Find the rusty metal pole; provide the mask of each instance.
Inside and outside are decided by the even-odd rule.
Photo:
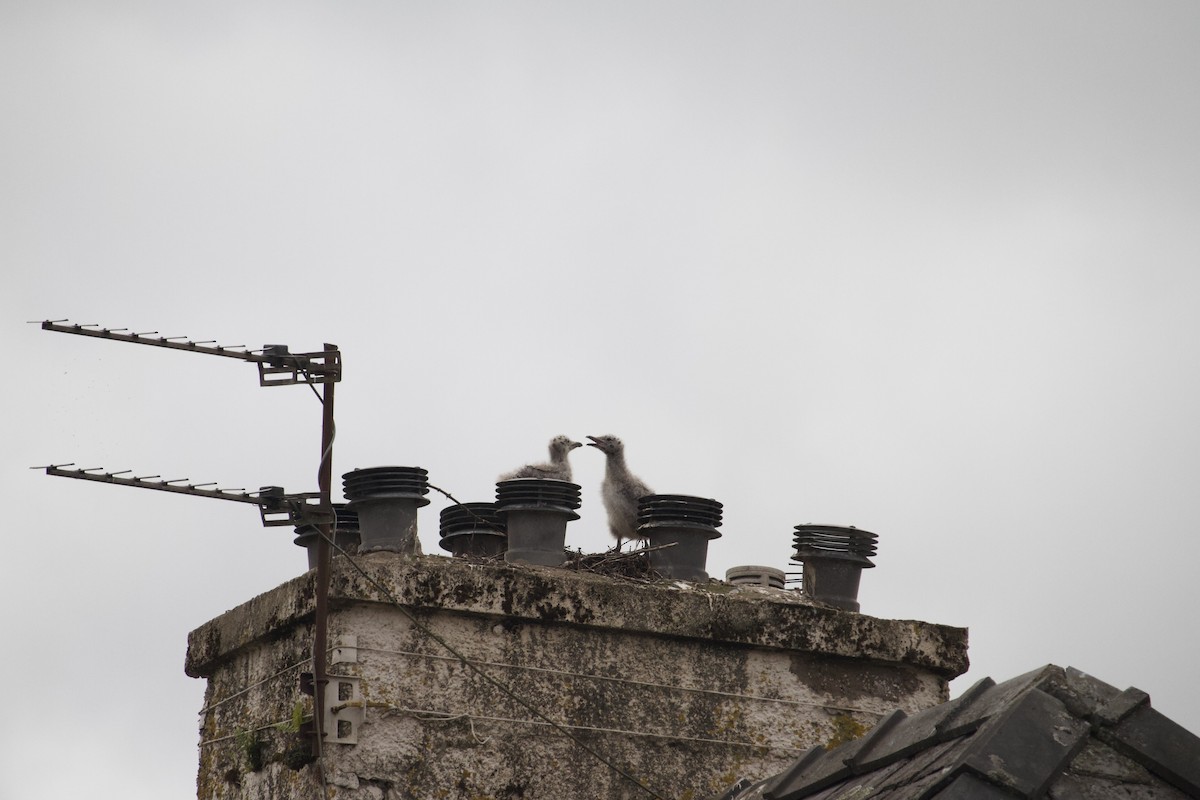
[[[317,554],[313,650],[314,700],[314,732],[313,755],[319,757],[323,746],[325,695],[328,681],[326,663],[328,632],[328,601],[331,566],[331,551],[330,542],[334,534],[335,520],[331,496],[332,468],[332,447],[334,436],[334,380],[323,382],[323,409],[321,447],[321,460],[318,478],[321,510],[329,515],[329,522],[323,522],[318,526],[321,533],[318,543]],[[336,345],[325,343],[326,353],[337,351]],[[318,769],[324,769],[323,764],[319,762]]]

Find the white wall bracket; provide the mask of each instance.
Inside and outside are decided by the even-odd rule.
[[[357,744],[359,731],[365,717],[365,705],[360,688],[360,678],[348,676],[331,675],[328,676],[322,729],[325,733],[324,741],[328,743]]]

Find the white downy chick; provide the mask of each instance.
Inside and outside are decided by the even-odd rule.
[[[610,531],[617,541],[618,550],[624,539],[636,540],[640,538],[637,533],[637,514],[639,498],[654,493],[646,484],[630,472],[625,462],[624,445],[615,435],[587,436],[591,441],[587,445],[595,447],[606,454],[606,465],[605,476],[601,485],[602,500],[607,512]]]
[[[551,440],[549,444],[549,462],[530,464],[518,468],[499,477],[499,481],[527,478],[538,478],[571,481],[572,473],[568,458],[570,451],[583,445],[564,435],[560,435]]]

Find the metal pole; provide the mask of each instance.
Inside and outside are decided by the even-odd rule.
[[[321,509],[328,514],[329,521],[321,523],[317,550],[315,614],[313,647],[314,697],[314,755],[320,757],[325,733],[324,722],[325,695],[328,681],[326,666],[326,658],[328,631],[328,600],[331,566],[331,553],[330,542],[333,536],[336,522],[331,496],[332,468],[332,447],[334,436],[334,381],[323,382],[323,408],[321,450],[321,460],[318,477]],[[325,343],[326,352],[337,351],[336,345]],[[323,769],[324,765],[318,761],[318,768]]]

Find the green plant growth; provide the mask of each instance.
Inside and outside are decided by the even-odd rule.
[[[312,715],[307,713],[307,705],[301,701],[297,701],[293,706],[291,716],[289,720],[279,723],[274,727],[279,731],[293,735],[291,739],[280,756],[279,761],[292,770],[298,770],[315,761],[317,757],[313,754],[311,737]]]
[[[305,705],[299,701],[294,704],[292,711],[291,718],[287,721],[276,724],[276,729],[288,733],[300,733],[303,724],[305,720]]]
[[[266,763],[266,752],[267,744],[258,738],[257,731],[245,730],[235,734],[235,741],[246,757],[250,770],[254,772],[260,771]]]

